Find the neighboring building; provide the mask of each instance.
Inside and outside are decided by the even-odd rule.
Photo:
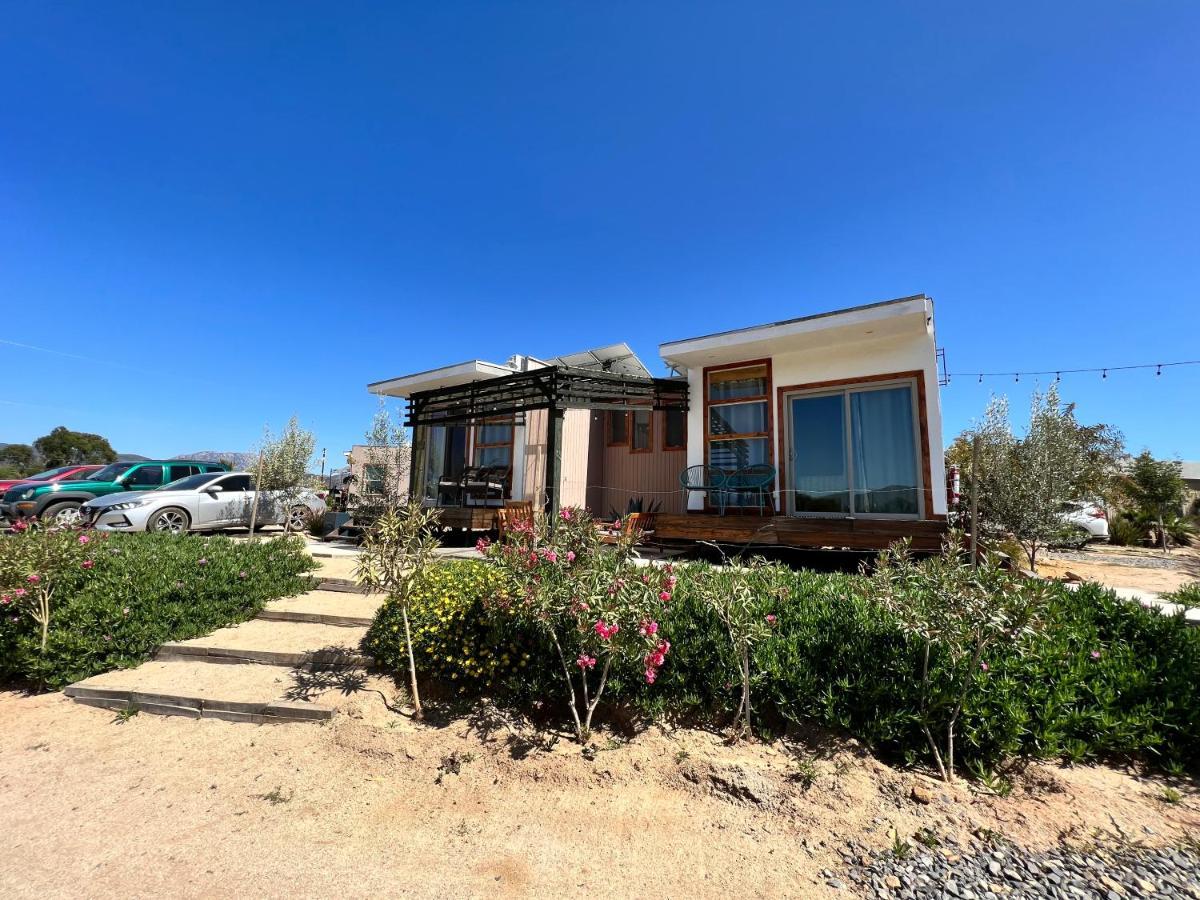
[[[1182,465],[1182,470],[1181,474],[1185,484],[1184,512],[1189,515],[1200,515],[1200,461],[1184,461]]]
[[[351,499],[366,495],[375,495],[384,493],[386,475],[389,467],[396,479],[395,496],[402,496],[408,492],[410,480],[410,461],[408,448],[393,448],[390,467],[385,449],[368,445],[355,445],[345,454],[348,468],[343,477],[335,487],[340,487],[349,475],[348,492]]]
[[[476,360],[371,384],[372,393],[405,398],[413,434],[413,492],[443,510],[442,523],[465,528],[491,528],[494,507],[508,499],[523,499],[548,508],[586,504],[599,514],[625,511],[633,503],[660,508],[659,537],[793,545],[876,548],[907,534],[922,548],[935,547],[945,529],[946,503],[938,371],[931,299],[918,296],[662,344],[659,353],[676,376],[654,379],[624,343],[548,361],[516,355],[503,365]],[[751,492],[725,491],[719,504],[714,493],[681,491],[680,475],[686,468],[703,464],[727,472],[768,465],[765,496]]]

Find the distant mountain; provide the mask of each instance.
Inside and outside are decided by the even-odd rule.
[[[129,453],[117,453],[117,462],[136,462],[148,460],[150,458],[142,455]]]
[[[252,453],[224,451],[203,450],[184,454],[179,454],[173,458],[182,459],[192,459],[211,462],[228,461],[235,470],[248,471],[252,470],[257,461],[257,455]]]

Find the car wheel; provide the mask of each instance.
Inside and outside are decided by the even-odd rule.
[[[80,511],[81,502],[68,501],[49,506],[42,515],[42,521],[52,525],[69,527],[81,524],[82,518]]]
[[[302,532],[306,529],[309,512],[308,508],[304,506],[296,506],[289,510],[287,521],[289,530]]]
[[[147,530],[152,532],[173,533],[182,533],[188,530],[190,523],[190,519],[187,513],[181,509],[170,507],[159,511],[152,516],[147,523]]]

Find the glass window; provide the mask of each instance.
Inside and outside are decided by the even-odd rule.
[[[650,451],[652,446],[652,410],[634,410],[631,414],[632,423],[631,438],[631,451]]]
[[[607,412],[607,444],[611,446],[616,445],[623,445],[628,443],[628,416],[626,412],[611,411]]]
[[[708,376],[710,402],[716,402],[754,397],[765,397],[768,393],[766,365],[756,366],[710,372]]]
[[[227,477],[218,482],[225,492],[240,492],[253,490],[253,479],[251,475],[247,474],[240,474]]]
[[[126,487],[144,487],[148,486],[159,487],[163,482],[163,465],[148,465],[139,467],[123,482]]]
[[[504,446],[502,447],[477,447],[475,453],[475,466],[480,467],[486,467],[508,468],[511,463],[511,447]]]
[[[687,415],[685,411],[678,409],[666,409],[663,414],[664,426],[663,449],[677,449],[686,447],[687,439]]]
[[[467,429],[463,426],[428,426],[426,438],[425,475],[424,485],[425,499],[447,504],[456,504],[458,499],[455,493],[467,461]]]
[[[194,490],[208,484],[220,476],[210,473],[201,473],[169,483],[157,489],[161,491]]]
[[[376,465],[366,465],[364,468],[364,489],[367,494],[381,494],[384,490],[384,484],[386,476],[386,471],[384,466]]]
[[[714,436],[740,434],[764,434],[767,430],[767,404],[764,400],[755,402],[723,404],[710,406],[709,413],[709,433]]]
[[[850,512],[849,481],[845,448],[844,396],[840,394],[794,398],[791,402],[792,494],[795,512]]]
[[[477,433],[477,443],[481,445],[510,444],[513,439],[513,425],[508,423],[490,423],[479,426]]]
[[[108,465],[96,472],[92,476],[92,480],[104,482],[110,482],[115,481],[117,477],[133,467],[134,463],[130,462],[122,462]]]
[[[849,399],[854,478],[854,507],[856,512],[870,514],[915,515],[919,513],[916,447],[911,386],[902,386],[883,389],[852,392]]]
[[[74,467],[72,466],[64,466],[55,468],[37,473],[29,476],[22,480],[39,481],[44,481],[49,480]]]
[[[171,465],[169,468],[169,481],[174,481],[196,474],[200,473],[200,467],[196,465]]]

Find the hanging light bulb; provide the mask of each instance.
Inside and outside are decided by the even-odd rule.
[[[1107,379],[1107,369],[1105,368],[1102,373],[1102,379]]]
[[[1020,375],[1020,373],[1015,373],[1014,377],[1015,383],[1019,383]]]
[[[1162,374],[1162,365],[1158,363],[1157,367],[1156,376],[1161,376]]]
[[[983,375],[979,373],[978,379],[978,383],[982,384],[983,380]]]
[[[1061,372],[1056,372],[1056,382],[1061,382]]]

